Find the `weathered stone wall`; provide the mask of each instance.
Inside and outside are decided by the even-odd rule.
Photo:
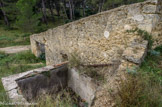
[[[121,58],[123,51],[127,48],[130,43],[136,39],[142,39],[138,35],[134,34],[128,34],[126,31],[137,27],[143,30],[156,33],[156,28],[159,23],[161,19],[162,9],[162,5],[161,0],[147,0],[149,1],[124,6],[104,12],[73,22],[47,31],[39,34],[35,34],[31,36],[31,42],[32,52],[37,56],[39,56],[41,52],[38,48],[37,43],[38,42],[45,44],[46,61],[48,65],[51,64],[55,64],[60,63],[67,60],[62,56],[67,55],[69,58],[71,54],[76,53],[81,57],[81,61],[85,63],[107,63],[113,60],[117,60]],[[160,32],[161,37],[161,31],[159,30],[157,31]]]
[[[160,10],[158,14],[160,18],[159,22],[158,23],[155,28],[154,28],[152,32],[154,40],[154,46],[152,47],[156,48],[154,47],[162,44],[162,0],[159,0],[158,3],[158,8],[157,6],[158,10]]]

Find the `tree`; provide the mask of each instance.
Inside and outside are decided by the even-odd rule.
[[[2,0],[0,0],[0,8],[4,17],[5,24],[9,27],[10,26],[8,18],[6,14],[5,10],[3,10],[3,6],[4,8]]]
[[[74,7],[73,0],[69,0],[69,8],[70,16],[70,20],[73,20],[74,12],[73,14],[74,10],[73,11]]]
[[[84,17],[86,13],[85,12],[86,4],[86,0],[82,0],[83,13],[83,15]]]
[[[98,12],[101,12],[104,4],[105,2],[105,0],[100,0],[99,3],[99,7]]]
[[[51,15],[52,20],[55,21],[53,9],[53,0],[47,0],[47,2]]]
[[[66,9],[66,0],[61,0],[60,6],[62,7],[62,11],[64,12],[66,18],[68,18],[68,15]]]
[[[35,6],[37,2],[36,0],[19,0],[16,5],[17,5],[17,9],[18,8],[20,13],[19,14],[17,18],[18,19],[16,23],[19,29],[20,29],[26,32],[35,32],[40,21],[38,20],[42,17],[40,16],[42,15],[34,13],[34,11],[33,11]]]
[[[58,0],[54,0],[55,8],[56,6],[57,15],[60,16],[60,1]]]
[[[44,21],[47,25],[48,23],[47,22],[47,18],[46,9],[45,0],[41,0],[42,11],[43,17],[43,23]]]

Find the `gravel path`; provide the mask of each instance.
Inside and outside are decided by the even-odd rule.
[[[2,52],[6,52],[4,53],[10,54],[17,53],[30,50],[30,45],[27,45],[23,46],[14,46],[10,47],[0,48],[1,53]]]

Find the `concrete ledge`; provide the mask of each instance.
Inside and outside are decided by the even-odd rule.
[[[88,102],[89,106],[92,104],[95,97],[95,93],[97,88],[97,85],[91,80],[93,79],[84,75],[79,75],[79,71],[75,68],[74,68],[70,70],[69,69],[68,76],[68,87],[72,88],[72,90],[76,93],[83,99],[87,102]]]

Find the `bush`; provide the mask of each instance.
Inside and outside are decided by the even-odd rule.
[[[44,61],[46,60],[46,58],[45,53],[42,53],[39,58]]]
[[[8,56],[8,55],[2,52],[0,52],[0,60]]]
[[[157,47],[154,49],[162,54],[162,45],[161,45]]]
[[[117,98],[117,105],[120,107],[161,107],[162,105],[161,101],[162,97],[161,94],[162,87],[150,77],[152,76],[147,74],[142,74],[138,73],[138,75],[128,75],[126,76],[127,80],[123,81],[122,79],[121,82],[119,86],[120,88],[118,89]]]
[[[148,52],[148,56],[146,57],[139,70],[135,72],[133,71],[135,70],[129,71],[129,72],[126,76],[126,80],[121,80],[121,83],[119,83],[119,87],[116,99],[117,105],[120,107],[161,107],[162,105],[162,65],[162,55],[161,55],[157,52],[162,52],[161,47],[158,47],[154,49],[156,50],[152,50]]]

